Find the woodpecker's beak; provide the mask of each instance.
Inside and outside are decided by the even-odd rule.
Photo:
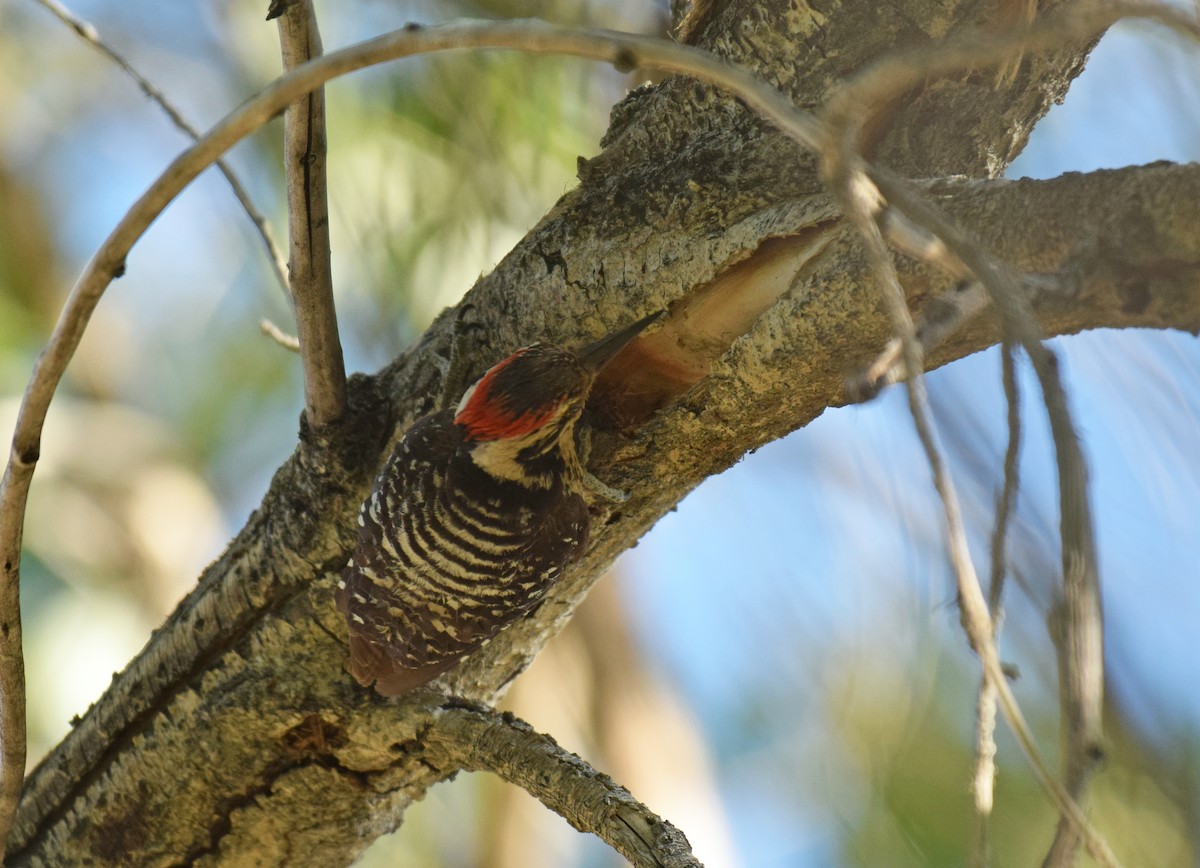
[[[577,355],[584,365],[594,372],[599,371],[602,366],[614,356],[627,344],[648,326],[660,318],[665,311],[658,311],[600,339],[579,349]]]

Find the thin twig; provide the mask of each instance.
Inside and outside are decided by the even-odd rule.
[[[177,157],[128,210],[88,262],[71,291],[45,349],[36,361],[18,416],[9,471],[20,476],[35,464],[47,407],[99,299],[111,281],[123,272],[126,255],[152,222],[185,187],[233,145],[263,125],[302,95],[334,78],[370,66],[418,54],[465,48],[512,48],[534,53],[575,55],[625,66],[641,66],[690,75],[731,91],[802,144],[815,146],[818,127],[811,114],[793,108],[784,96],[745,72],[720,61],[702,50],[650,38],[597,29],[573,29],[530,20],[498,23],[455,23],[427,28],[409,27],[321,56],[276,80],[236,109]],[[0,542],[8,549],[23,514],[23,506],[13,512],[14,494],[0,501]]]
[[[561,748],[550,736],[537,732],[521,719],[486,708],[444,707],[423,737],[427,760],[442,768],[491,772],[527,791],[581,832],[594,833],[638,868],[700,868],[684,834],[657,815],[621,787],[577,756]]]
[[[990,677],[984,675],[981,680],[976,710],[976,759],[972,787],[978,825],[977,836],[971,862],[972,868],[986,868],[990,863],[990,817],[994,802],[994,788],[996,773],[995,759],[997,751],[995,738],[998,692]]]
[[[951,560],[955,573],[963,625],[973,648],[980,657],[985,675],[993,684],[1009,725],[1043,787],[1050,795],[1061,813],[1077,830],[1098,862],[1106,866],[1116,866],[1118,862],[1105,841],[1089,823],[1070,794],[1054,777],[1038,750],[1020,707],[1008,686],[994,639],[991,617],[970,555],[956,492],[950,474],[945,466],[930,415],[923,377],[919,375],[908,381],[909,406],[943,505]],[[883,288],[893,323],[905,345],[905,364],[911,370],[920,372],[923,368],[911,318],[887,246],[870,210],[870,197],[862,191],[873,189],[861,171],[834,171],[832,176],[841,194],[848,216],[863,235],[878,280]]]
[[[876,167],[871,169],[872,178],[885,197],[911,219],[935,233],[972,270],[987,289],[1009,335],[1022,346],[1038,378],[1054,442],[1059,476],[1060,520],[1063,572],[1063,597],[1059,631],[1052,630],[1060,657],[1064,730],[1066,734],[1066,792],[1082,793],[1082,784],[1102,753],[1103,665],[1103,627],[1100,586],[1088,489],[1087,467],[1069,411],[1054,354],[1042,342],[1026,298],[1015,275],[913,193],[903,181]],[[1061,825],[1056,842],[1068,834]],[[1053,850],[1062,852],[1057,842]]]
[[[275,323],[268,319],[260,319],[260,331],[285,349],[296,353],[300,353],[300,346],[299,339],[282,331]]]
[[[875,211],[896,210],[908,221],[929,232],[949,252],[950,274],[964,264],[992,297],[1008,333],[1024,347],[1038,376],[1054,439],[1060,480],[1060,506],[1063,559],[1063,603],[1056,638],[1062,682],[1063,724],[1067,738],[1065,788],[1047,776],[1063,816],[1047,864],[1068,864],[1081,835],[1099,860],[1099,841],[1092,839],[1076,803],[1088,775],[1100,755],[1103,694],[1103,649],[1101,599],[1084,459],[1069,414],[1053,354],[1041,342],[1026,299],[1015,276],[935,212],[908,183],[886,171],[858,161],[856,151],[861,132],[876,113],[912,87],[934,76],[1005,62],[1019,52],[1047,50],[1067,42],[1092,38],[1122,16],[1155,18],[1194,37],[1200,36],[1197,18],[1161,5],[1135,2],[1100,6],[1074,6],[1035,25],[992,38],[960,37],[935,46],[889,56],[854,79],[830,101],[825,120],[838,130],[835,155],[845,179],[844,197],[854,208],[876,195],[888,203]],[[851,184],[870,185],[849,167],[857,164],[877,192],[850,197]],[[1007,715],[1006,685],[1002,678],[995,684]],[[911,371],[915,353],[905,353],[905,366]]]
[[[345,370],[333,295],[326,168],[327,152],[324,90],[318,86],[287,107],[284,124],[284,163],[289,225],[289,275],[304,377],[305,411],[309,424],[321,429],[341,418],[347,407]],[[283,63],[285,73],[321,55],[322,47],[317,21],[311,0],[293,0],[283,10],[271,9],[277,16]]]
[[[986,309],[989,299],[986,291],[979,282],[972,279],[961,281],[950,290],[936,297],[926,305],[914,327],[914,335],[923,356],[940,346],[961,326]],[[843,389],[848,400],[858,402],[869,400],[888,386],[909,378],[908,369],[904,362],[903,346],[899,339],[892,339],[869,366],[846,380]]]
[[[1069,791],[1050,775],[1028,732],[1017,731],[1022,716],[1005,680],[995,642],[993,624],[969,554],[953,484],[943,462],[927,407],[921,371],[923,362],[907,304],[883,236],[883,218],[909,224],[913,237],[926,233],[949,271],[960,278],[962,265],[987,288],[1002,315],[1007,332],[1020,341],[1038,371],[1058,451],[1063,509],[1064,588],[1075,584],[1076,592],[1067,591],[1070,662],[1070,715],[1064,715],[1066,730],[1081,741],[1069,751],[1093,755],[1098,737],[1102,681],[1098,583],[1086,493],[1086,472],[1055,371],[1044,363],[1049,352],[1036,337],[1031,314],[1015,278],[942,219],[907,182],[877,167],[869,166],[858,154],[861,132],[877,111],[911,87],[931,76],[1008,59],[1031,48],[1028,28],[990,40],[1004,47],[981,59],[975,40],[954,39],[918,54],[902,52],[878,62],[835,94],[824,112],[825,136],[820,156],[823,174],[863,238],[902,346],[904,365],[914,376],[909,382],[909,404],[944,506],[964,628],[999,696],[1000,703],[1040,778],[1065,818],[1086,839],[1092,855],[1106,864],[1115,860],[1104,841],[1091,829],[1074,799],[1072,760],[1067,762]],[[1077,16],[1038,32],[1049,32],[1055,45],[1078,31]],[[1087,17],[1087,27],[1096,28],[1102,15]]]
[[[1200,41],[1200,17],[1152,0],[1127,0],[1120,2],[1074,4],[1027,27],[1017,27],[1001,33],[964,32],[936,44],[890,53],[839,88],[827,105],[822,119],[837,126],[848,141],[856,142],[871,118],[916,86],[932,78],[1009,63],[1027,53],[1044,52],[1069,43],[1093,39],[1122,17],[1151,19]],[[918,260],[933,264],[960,284],[975,282],[982,278],[958,256],[940,233],[914,219],[892,196],[887,196],[887,206],[875,216],[885,236],[896,248]],[[879,168],[867,164],[867,174],[881,189],[883,179],[905,192],[905,201],[919,202],[926,211],[932,211],[913,185]],[[898,346],[890,346],[869,368],[881,379],[897,377],[904,372],[893,370],[899,355]],[[939,337],[947,337],[966,317],[961,315],[943,324]],[[963,308],[962,315],[977,309],[973,304]],[[1036,283],[1040,277],[1028,275],[1029,282]]]
[[[1020,414],[1020,394],[1016,371],[1015,348],[1007,339],[1002,346],[1002,377],[1007,406],[1008,441],[1004,458],[1003,485],[997,501],[995,522],[991,543],[991,574],[988,593],[988,606],[991,613],[993,636],[998,640],[1003,620],[1003,591],[1006,573],[1007,533],[1019,488]],[[994,738],[997,708],[997,690],[986,675],[981,681],[977,707],[977,730],[976,769],[972,786],[979,826],[979,830],[973,862],[976,868],[985,868],[990,862],[990,818],[994,797],[996,743]]]
[[[1071,4],[1067,9],[1029,26],[1014,28],[1001,33],[965,32],[936,44],[889,54],[837,89],[828,104],[823,118],[841,128],[848,139],[857,143],[869,120],[925,80],[973,69],[1016,63],[1024,54],[1050,50],[1071,42],[1094,38],[1122,17],[1149,18],[1200,40],[1200,22],[1196,17],[1156,2],[1132,2]],[[937,310],[937,322],[929,329],[923,320],[917,336],[927,353],[982,309],[983,289],[971,271],[938,234],[914,222],[903,207],[889,197],[888,206],[875,215],[883,233],[892,246],[917,260],[933,264],[956,281],[962,303]],[[892,342],[864,371],[849,379],[844,388],[849,400],[860,401],[873,397],[884,387],[907,377],[899,342]],[[918,197],[914,188],[893,176],[893,183],[904,186],[910,197]],[[867,174],[873,179],[881,170],[869,165]]]
[[[36,0],[64,23],[71,27],[81,38],[111,60],[134,81],[146,96],[160,107],[174,125],[193,140],[198,140],[200,133],[150,80],[143,75],[122,55],[102,39],[94,25],[80,18],[58,0]],[[255,205],[249,194],[227,162],[222,159],[216,161],[216,166],[226,179],[239,203],[255,227],[266,251],[273,274],[284,293],[288,294],[288,281],[285,261],[275,241],[268,221]]]
[[[20,468],[30,468],[26,473],[6,473],[0,483],[0,528],[4,533],[2,576],[3,582],[0,586],[0,763],[0,835],[1,850],[20,799],[26,761],[26,700],[19,590],[19,566],[22,536],[20,517],[24,509],[32,467],[28,456],[18,456],[14,451],[9,467],[21,460]],[[14,512],[19,518],[14,527],[7,520]]]
[[[990,609],[998,619],[1001,609],[1007,562],[1006,550],[1008,529],[1015,506],[1017,493],[1019,489],[1019,457],[1021,445],[1021,415],[1019,382],[1017,378],[1015,349],[1010,341],[1005,340],[1001,346],[1002,369],[1002,383],[1007,405],[1007,424],[1008,438],[1003,466],[1003,485],[997,503],[991,545],[992,558],[988,600]]]

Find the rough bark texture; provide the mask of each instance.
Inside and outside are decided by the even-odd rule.
[[[349,417],[319,438],[302,428],[296,452],[279,470],[260,509],[149,644],[28,782],[9,851],[12,864],[343,864],[399,822],[406,805],[453,771],[439,742],[434,763],[425,741],[440,703],[430,692],[388,702],[358,687],[342,670],[344,627],[333,606],[333,584],[350,551],[355,512],[391,439],[432,406],[440,384],[431,354],[449,348],[451,316],[443,316],[418,344],[377,376],[351,378]],[[617,108],[603,154],[581,166],[581,182],[469,296],[485,326],[470,354],[475,372],[515,347],[539,338],[574,346],[651,309],[680,305],[734,263],[779,262],[778,245],[796,244],[793,275],[764,297],[706,379],[629,433],[597,436],[591,466],[605,481],[633,492],[629,503],[596,509],[590,551],[538,611],[435,685],[467,699],[490,702],[562,623],[595,578],[701,480],[732,465],[744,452],[800,427],[840,400],[841,379],[880,350],[888,329],[856,248],[815,179],[811,160],[723,95],[675,78],[635,94]],[[1200,168],[1157,166],[1042,182],[942,182],[934,190],[940,204],[1021,269],[1068,273],[1067,292],[1041,302],[1045,328],[1054,334],[1102,326],[1200,327]],[[963,23],[986,23],[989,5],[918,0],[882,5],[750,0],[727,4],[698,38],[812,106],[837,81],[891,46],[935,38]],[[907,102],[878,150],[892,167],[916,176],[957,173],[986,178],[1017,152],[1032,125],[1082,65],[1082,50],[1065,57],[1027,61],[1011,88],[995,91],[990,72],[933,85]],[[985,321],[960,333],[931,360],[939,364],[983,348],[995,338]],[[920,268],[905,275],[914,305],[945,287]]]
[[[550,738],[510,715],[448,705],[440,710],[435,725],[426,732],[425,745],[428,758],[437,761],[439,744],[445,748],[444,767],[490,771],[534,795],[579,831],[597,834],[634,865],[652,868],[700,868],[684,835],[643,806],[613,781],[558,745]]]

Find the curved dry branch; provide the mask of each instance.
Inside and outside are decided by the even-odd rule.
[[[1035,743],[1019,706],[1006,681],[995,640],[995,623],[990,613],[970,553],[956,489],[939,444],[924,382],[922,348],[878,216],[895,206],[919,229],[924,229],[941,242],[988,287],[988,276],[978,270],[981,266],[978,245],[956,244],[946,239],[953,229],[944,223],[933,223],[924,202],[896,183],[886,188],[867,175],[866,165],[858,155],[855,128],[839,111],[845,104],[835,104],[821,163],[824,176],[843,204],[843,211],[864,240],[874,276],[899,339],[904,368],[912,374],[906,384],[910,411],[942,504],[951,564],[955,573],[962,624],[970,643],[982,661],[985,679],[997,693],[1005,716],[1042,785],[1073,830],[1101,864],[1114,867],[1118,864],[1106,841],[1091,827],[1075,800],[1073,792],[1055,780]],[[1031,315],[1019,325],[1026,334],[1036,328]],[[1059,471],[1064,474],[1079,470],[1075,464]],[[1055,409],[1065,411],[1065,404],[1051,409],[1052,417]],[[1064,526],[1064,551],[1068,536]],[[993,294],[994,304],[1002,302]],[[1021,293],[1014,285],[1013,295]]]
[[[601,30],[569,29],[531,20],[498,24],[458,23],[428,28],[410,27],[325,55],[281,77],[238,108],[175,159],[143,195],[134,203],[90,260],[72,290],[48,344],[35,365],[20,411],[14,435],[10,475],[20,476],[22,468],[36,464],[42,426],[49,403],[101,294],[110,282],[123,273],[125,256],[155,218],[195,177],[232,146],[271,119],[293,101],[333,78],[373,65],[423,53],[466,48],[512,48],[534,53],[573,55],[609,62],[622,67],[649,67],[691,75],[732,91],[799,141],[811,145],[816,143],[816,127],[811,115],[794,109],[784,97],[744,72],[716,60],[702,50],[658,40]]]
[[[540,733],[515,716],[488,708],[447,705],[435,713],[431,727],[422,734],[426,761],[448,770],[489,771],[527,791],[581,832],[594,833],[638,868],[699,868],[685,835],[634,798],[628,791],[572,753],[563,749],[548,735]]]

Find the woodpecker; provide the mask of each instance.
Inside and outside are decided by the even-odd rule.
[[[414,423],[395,447],[359,514],[357,546],[338,584],[337,605],[348,621],[350,657],[346,667],[359,683],[389,697],[403,694],[455,666],[511,623],[532,610],[563,571],[586,548],[590,516],[580,491],[586,475],[577,455],[575,429],[600,366],[656,319],[656,313],[574,352],[539,343],[518,350],[488,370],[462,397],[456,408],[433,412]]]

